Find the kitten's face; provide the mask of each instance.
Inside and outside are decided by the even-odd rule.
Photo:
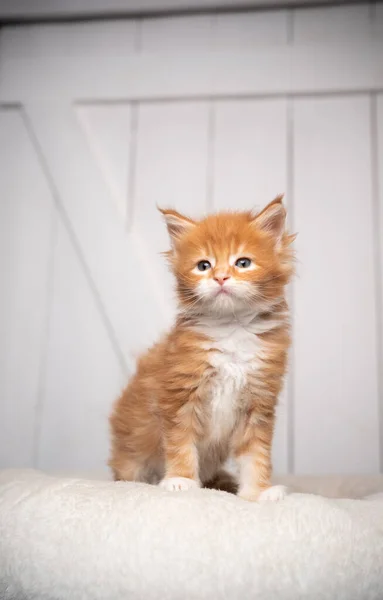
[[[195,312],[221,315],[248,310],[260,311],[266,310],[283,295],[283,289],[292,271],[291,253],[288,248],[289,240],[284,231],[285,211],[279,197],[258,215],[248,213],[223,213],[210,216],[200,222],[195,222],[173,211],[162,211],[166,219],[172,242],[172,249],[168,255],[176,278],[179,298],[184,308]]]

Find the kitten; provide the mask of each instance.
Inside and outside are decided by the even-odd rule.
[[[110,419],[112,434],[112,455],[109,463],[117,480],[157,482],[167,490],[187,490],[228,478],[222,467],[230,456],[235,458],[239,469],[238,496],[251,501],[264,499],[279,500],[283,495],[282,489],[271,488],[271,451],[276,405],[286,369],[288,347],[290,343],[288,309],[285,298],[285,288],[293,271],[293,255],[290,245],[294,238],[285,232],[285,211],[280,195],[258,214],[250,212],[220,213],[195,222],[173,210],[161,210],[166,222],[171,242],[171,250],[166,253],[172,270],[176,278],[179,309],[175,325],[165,337],[138,360],[137,371],[117,402]]]

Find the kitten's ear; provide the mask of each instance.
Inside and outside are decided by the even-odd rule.
[[[255,216],[253,221],[257,228],[271,234],[275,239],[278,244],[281,240],[285,229],[286,211],[282,203],[283,194],[279,195],[258,214]]]
[[[189,218],[180,214],[176,211],[172,209],[164,209],[158,208],[164,217],[171,240],[173,245],[186,233],[195,227],[195,222]]]

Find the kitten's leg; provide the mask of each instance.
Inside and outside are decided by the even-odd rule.
[[[271,459],[271,452],[274,424],[274,415],[269,415],[268,418],[263,417],[259,419],[254,415],[247,427],[244,433],[242,443],[239,444],[236,451],[236,456],[239,467],[239,487],[238,496],[246,500],[263,502],[264,501],[278,501],[284,498],[286,491],[283,486],[271,486],[271,474],[272,470]]]
[[[118,458],[114,457],[109,462],[113,475],[114,481],[146,481],[145,476],[145,471],[142,466],[139,462],[129,457],[123,456],[118,456]]]
[[[198,454],[193,433],[192,427],[186,427],[183,423],[172,427],[165,435],[165,476],[159,485],[164,489],[171,491],[182,491],[194,488],[200,487],[198,461]]]

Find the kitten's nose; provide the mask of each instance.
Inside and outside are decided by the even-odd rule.
[[[231,277],[227,275],[223,276],[224,275],[218,275],[214,277],[214,280],[218,282],[222,287],[226,281]]]

